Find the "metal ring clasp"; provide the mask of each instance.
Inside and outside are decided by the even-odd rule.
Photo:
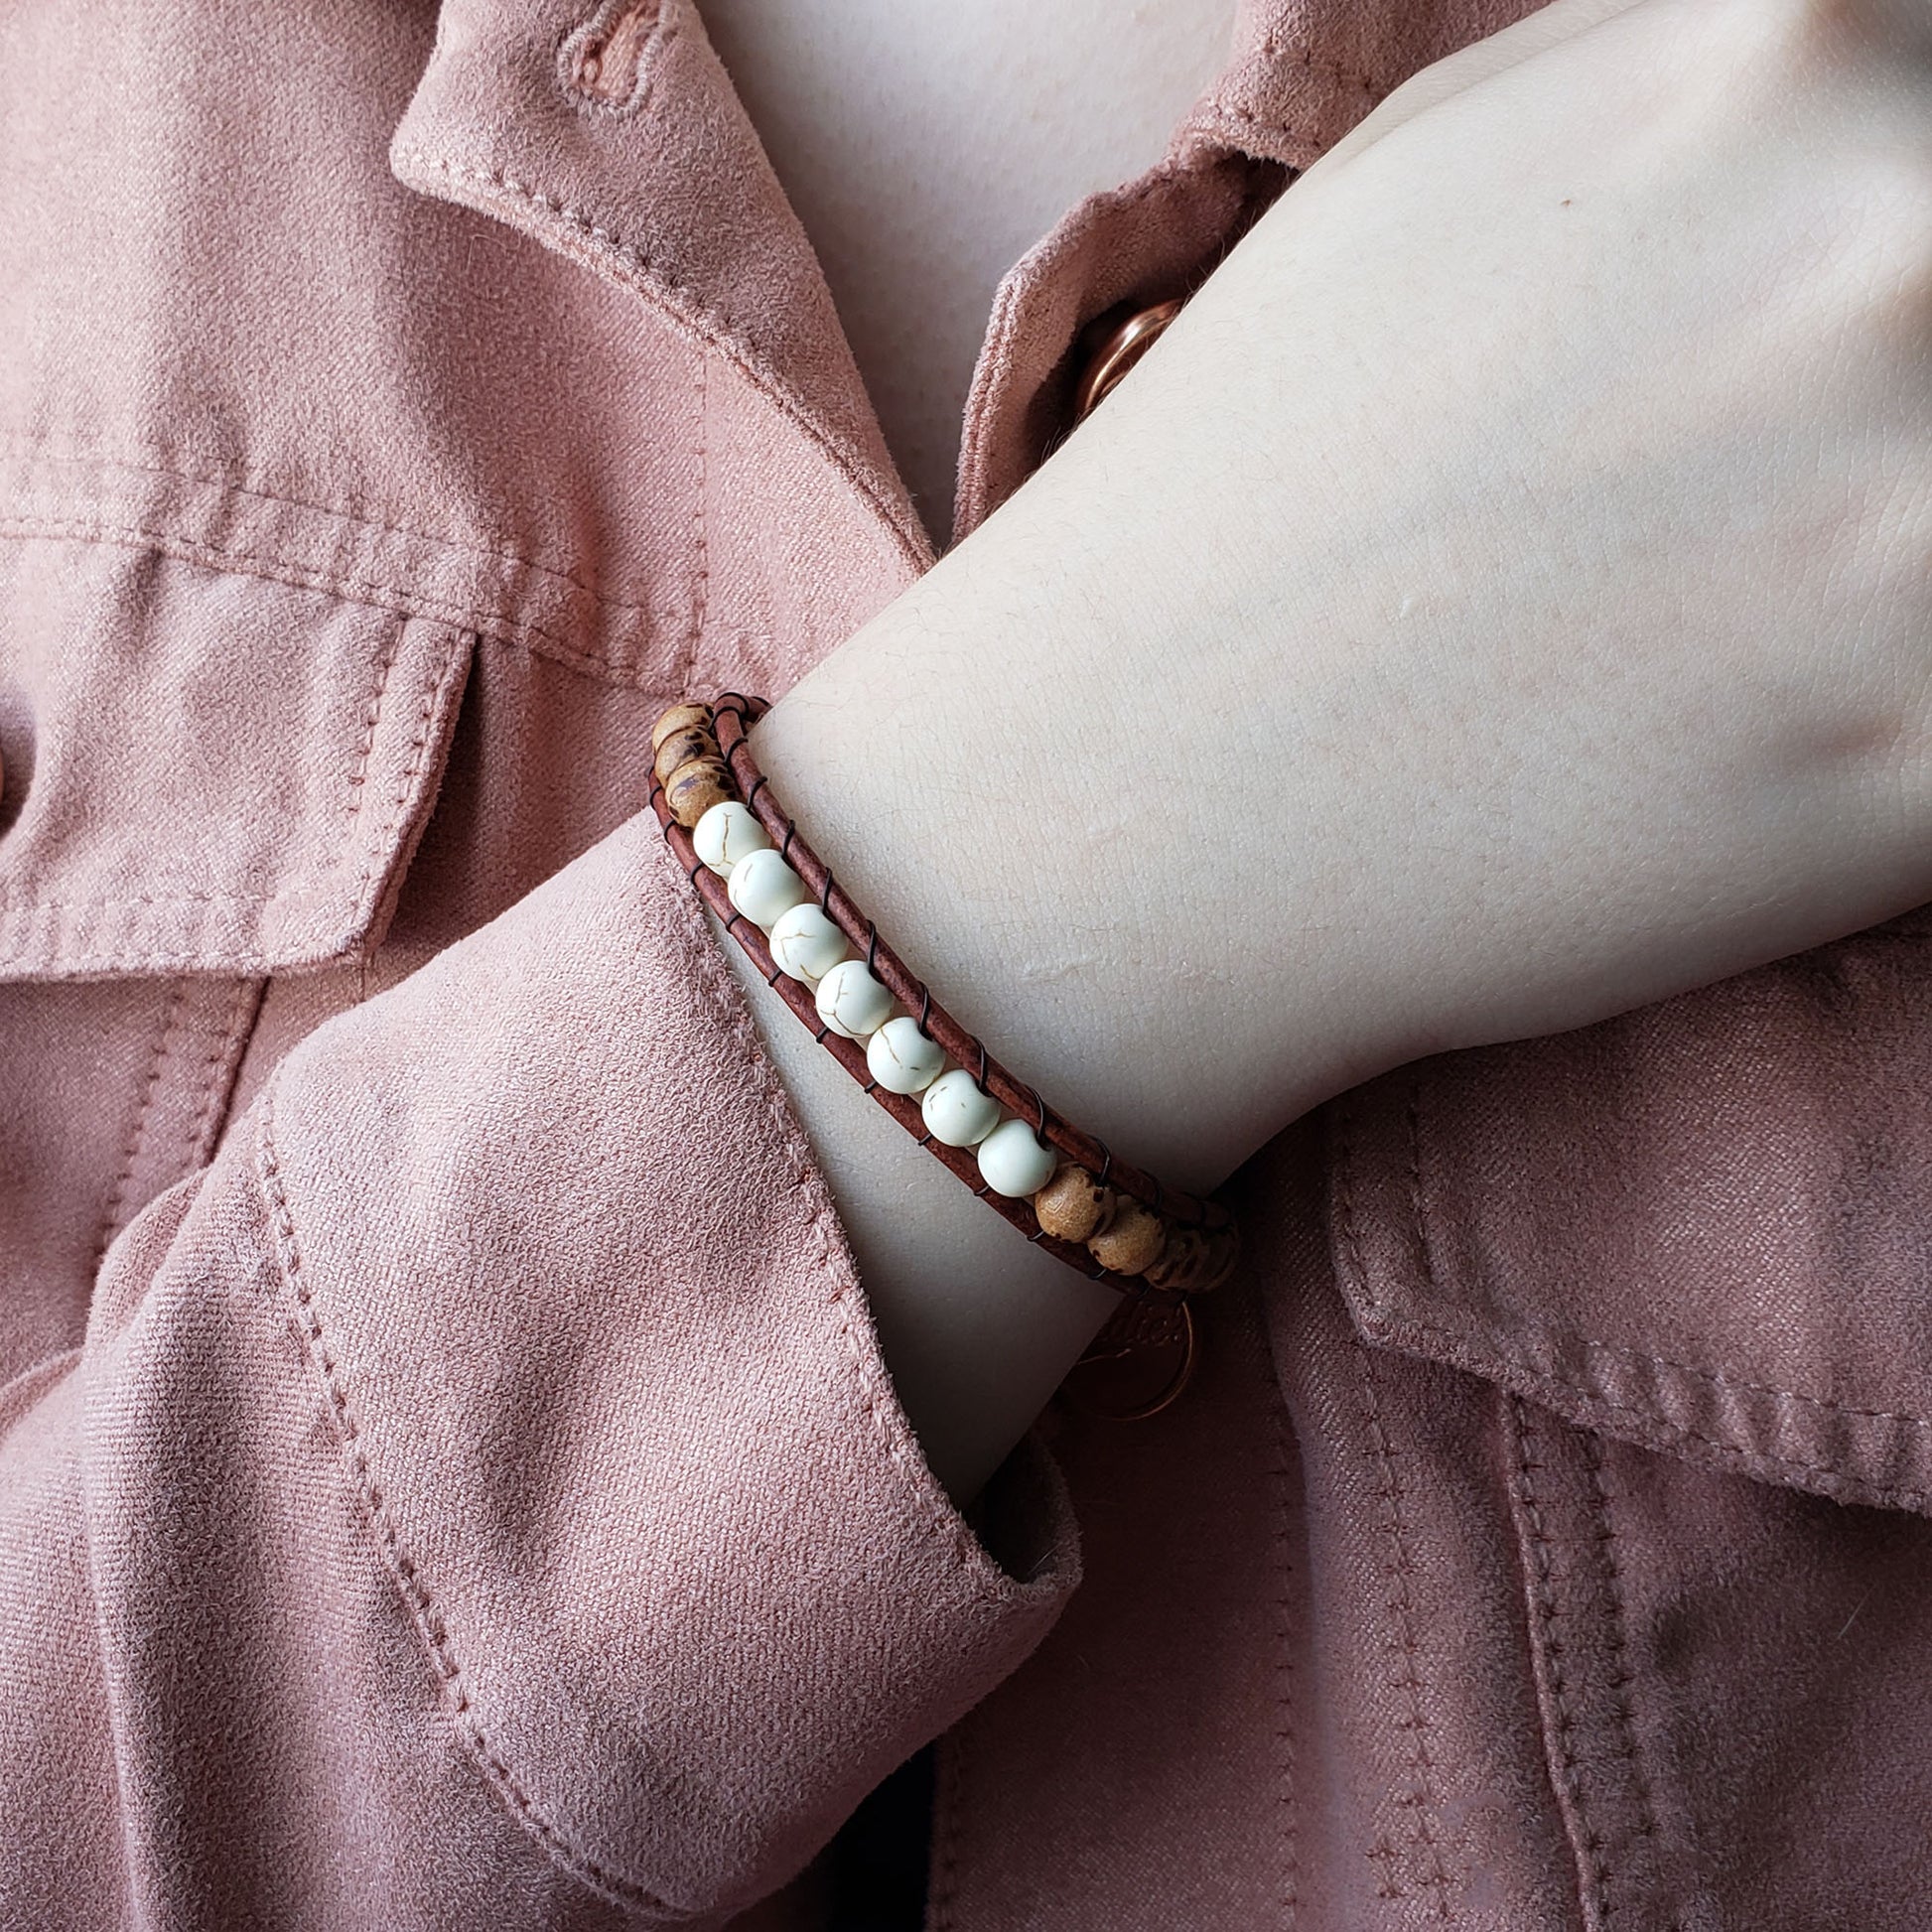
[[[1075,423],[1085,419],[1111,392],[1180,313],[1183,304],[1180,299],[1173,299],[1140,310],[1110,330],[1096,345],[1074,394]]]

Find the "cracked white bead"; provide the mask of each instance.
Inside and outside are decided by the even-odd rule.
[[[768,848],[749,853],[735,864],[726,887],[732,906],[767,932],[783,912],[810,898],[804,883],[775,850]]]
[[[994,1191],[1010,1197],[1027,1197],[1041,1188],[1052,1174],[1057,1164],[1057,1154],[1042,1146],[1028,1123],[1021,1118],[1009,1118],[993,1129],[978,1145],[977,1159],[982,1177]]]
[[[868,1066],[873,1079],[889,1091],[905,1096],[923,1091],[939,1075],[945,1064],[945,1054],[937,1042],[920,1033],[916,1021],[907,1014],[887,1021],[872,1035],[867,1048]]]
[[[702,814],[691,834],[697,855],[709,870],[728,880],[737,861],[758,850],[769,849],[772,841],[750,808],[735,798],[713,805]]]
[[[885,1022],[895,1004],[891,993],[868,968],[862,959],[849,959],[833,966],[821,979],[816,991],[816,1010],[823,1021],[833,1031],[851,1039],[865,1040]]]
[[[978,1088],[971,1074],[959,1066],[940,1074],[923,1092],[921,1108],[924,1125],[936,1140],[953,1147],[972,1147],[984,1139],[999,1123],[1001,1111],[998,1103]]]
[[[849,955],[847,937],[815,901],[808,900],[785,910],[769,928],[768,943],[773,962],[787,975],[815,989],[825,974]]]

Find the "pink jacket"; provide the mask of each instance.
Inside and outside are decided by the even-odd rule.
[[[1923,1928],[1932,1912],[1932,910],[1599,1028],[1405,1068],[1305,1120],[1237,1179],[1253,1258],[1210,1311],[1202,1380],[1154,1423],[1097,1424],[1056,1402],[967,1524],[932,1481],[899,1409],[823,1180],[644,804],[651,718],[686,689],[781,689],[929,563],[810,254],[686,0],[493,0],[281,7],[16,0],[0,29],[0,1927],[500,1928],[830,1924],[828,1842],[871,1786],[936,1736],[933,1932],[1309,1928]],[[1252,0],[1230,65],[1146,179],[1075,208],[1002,289],[969,413],[962,527],[1009,492],[1064,426],[1079,329],[1101,311],[1181,291],[1290,180],[1412,69],[1523,12],[1523,0]]]

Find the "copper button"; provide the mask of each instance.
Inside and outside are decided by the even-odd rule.
[[[1114,388],[1180,312],[1183,303],[1176,298],[1141,310],[1107,332],[1096,345],[1074,395],[1075,422],[1083,420]]]

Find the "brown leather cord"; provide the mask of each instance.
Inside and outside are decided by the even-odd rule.
[[[1175,1224],[1212,1229],[1228,1226],[1231,1218],[1223,1204],[1168,1188],[1159,1179],[1115,1156],[1100,1140],[1064,1120],[1044,1103],[1036,1088],[1019,1080],[932,998],[929,988],[905,966],[807,844],[771,793],[752,754],[747,733],[769,706],[761,699],[727,692],[711,705],[720,752],[746,802],[825,911],[900,1005],[954,1061],[974,1072],[976,1084],[1010,1112],[1030,1122],[1040,1140],[1108,1185]]]
[[[933,1139],[925,1129],[918,1097],[891,1093],[872,1079],[863,1044],[830,1031],[817,1014],[813,991],[777,968],[760,929],[730,904],[725,881],[698,860],[688,832],[670,815],[661,783],[653,781],[650,799],[666,840],[694,887],[765,980],[855,1081],[916,1141],[937,1157],[956,1176],[1028,1238],[1085,1276],[1137,1297],[1155,1293],[1144,1280],[1119,1275],[1100,1267],[1084,1246],[1060,1240],[1039,1229],[1029,1201],[994,1193],[981,1178],[974,1149],[950,1147]]]
[[[1169,1223],[1211,1231],[1229,1227],[1232,1219],[1223,1205],[1170,1189],[1052,1111],[1035,1087],[1021,1083],[936,1002],[926,984],[911,973],[811,849],[774,797],[750,749],[747,733],[768,707],[763,700],[728,692],[710,706],[717,745],[730,778],[778,851],[852,947],[917,1025],[954,1062],[972,1072],[981,1091],[1032,1126],[1043,1144],[1120,1193],[1142,1203]],[[1085,1276],[1137,1300],[1172,1305],[1186,1292],[1157,1289],[1143,1277],[1120,1274],[1102,1266],[1085,1245],[1058,1238],[1041,1229],[1030,1199],[1000,1195],[981,1177],[976,1151],[938,1143],[925,1128],[919,1097],[890,1092],[871,1076],[865,1045],[833,1032],[818,1015],[813,989],[779,969],[759,928],[732,905],[725,881],[699,859],[690,831],[677,821],[661,779],[654,779],[649,800],[666,840],[692,884],[759,973],[861,1087],[979,1197],[987,1201],[1022,1234]]]

